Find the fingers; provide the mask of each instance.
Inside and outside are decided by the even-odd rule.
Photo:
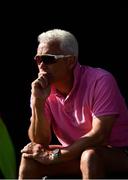
[[[40,88],[38,87],[40,87],[44,89],[45,88],[48,86],[48,82],[47,78],[43,76],[39,76],[36,80],[32,82],[32,89],[36,87]]]
[[[38,77],[37,81],[40,85],[42,88],[46,88],[48,86],[48,82],[47,79],[41,76],[42,77]]]
[[[46,88],[48,85],[48,79],[46,73],[44,76],[44,73],[40,72],[38,74],[38,80],[42,82],[42,80]]]
[[[32,158],[36,160],[42,158],[40,157],[44,157],[46,153],[43,152],[45,151],[39,151],[41,152],[37,151],[35,151],[31,153],[27,153],[25,152],[23,153],[23,157],[28,158]]]
[[[25,146],[24,147],[21,151],[21,153],[25,152],[29,152],[32,151],[33,144],[31,143],[29,143]]]
[[[21,157],[33,159],[43,164],[47,164],[47,165],[51,163],[51,159],[49,157],[49,151],[43,151],[45,152],[35,153],[30,154],[26,153],[23,153],[23,156]]]
[[[30,142],[31,143],[29,143],[25,146],[24,147],[21,151],[22,152],[32,151],[35,146],[38,147],[43,147],[39,144],[38,144]]]
[[[23,153],[23,157],[26,158],[34,159],[35,160],[39,161],[43,160],[43,157],[39,154],[35,153],[33,154]]]
[[[34,101],[33,102],[33,97],[35,101],[35,97],[36,97],[41,100],[41,99],[45,101],[48,96],[50,95],[51,89],[50,84],[48,82],[47,78],[43,76],[38,77],[35,81],[32,82],[31,87],[32,87],[31,90],[31,96],[32,94],[31,99],[31,106]]]
[[[35,153],[30,154],[32,153],[28,154],[29,153],[23,153],[23,157],[27,158],[31,158],[36,159],[37,158],[38,159],[41,153],[37,152],[33,152]]]
[[[21,153],[25,153],[32,154],[30,153],[34,154],[35,153],[36,154],[43,151],[42,146],[41,144],[31,143],[27,144],[21,151]]]
[[[23,157],[26,158],[34,158],[33,155],[34,154],[23,153]]]
[[[44,150],[43,148],[42,150],[42,145],[40,144],[35,144],[33,147],[33,154],[35,154],[35,155],[40,153],[45,151]]]

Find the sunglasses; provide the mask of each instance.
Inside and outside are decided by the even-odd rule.
[[[34,58],[37,64],[39,65],[43,62],[44,65],[49,65],[54,64],[58,62],[58,60],[62,60],[63,58],[73,56],[71,55],[57,55],[46,54],[39,56],[40,55],[36,55]]]

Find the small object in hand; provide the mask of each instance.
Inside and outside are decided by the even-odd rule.
[[[57,148],[55,149],[49,153],[49,159],[53,160],[59,158],[60,156],[60,150],[61,149]]]

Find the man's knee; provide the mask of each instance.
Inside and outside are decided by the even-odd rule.
[[[85,178],[89,179],[92,178],[90,179],[99,178],[104,178],[105,174],[103,165],[102,158],[100,156],[99,150],[96,148],[97,149],[93,148],[92,149],[88,149],[83,152],[81,156],[80,164],[80,168],[83,176],[83,178],[87,179]]]
[[[92,160],[93,162],[96,155],[96,153],[95,149],[88,149],[84,151],[81,156],[80,163],[80,168],[82,171],[85,170],[85,169],[90,167],[92,163]]]
[[[35,163],[33,159],[24,158],[22,155],[21,160],[21,161],[19,169],[19,179],[26,179],[30,178],[32,174],[33,174],[35,170],[34,171],[35,167],[34,169],[35,165]]]

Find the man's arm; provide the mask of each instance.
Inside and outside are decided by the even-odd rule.
[[[44,103],[40,102],[40,100],[34,100],[36,101],[32,106],[32,111],[31,122],[28,132],[29,137],[31,141],[39,144],[43,144],[44,147],[47,147],[49,144],[51,140],[51,135],[50,124],[46,117],[45,116],[44,111],[43,113],[44,107]]]
[[[47,79],[40,75],[38,79],[37,79],[32,83],[31,98],[31,107],[32,111],[31,122],[28,132],[29,137],[31,141],[36,143],[41,144],[45,147],[47,147],[49,144],[51,140],[51,133],[50,124],[45,115],[44,108],[45,110],[45,104],[46,100],[50,93],[50,87],[48,84]]]
[[[60,160],[58,157],[58,161],[62,161],[73,160],[74,158],[78,158],[85,149],[89,147],[93,147],[97,146],[106,145],[107,140],[110,134],[114,123],[116,119],[116,115],[108,115],[110,116],[106,116],[96,117],[94,118],[92,124],[92,130],[87,133],[87,134],[83,136],[71,145],[67,147],[62,149],[61,151],[61,155]]]

